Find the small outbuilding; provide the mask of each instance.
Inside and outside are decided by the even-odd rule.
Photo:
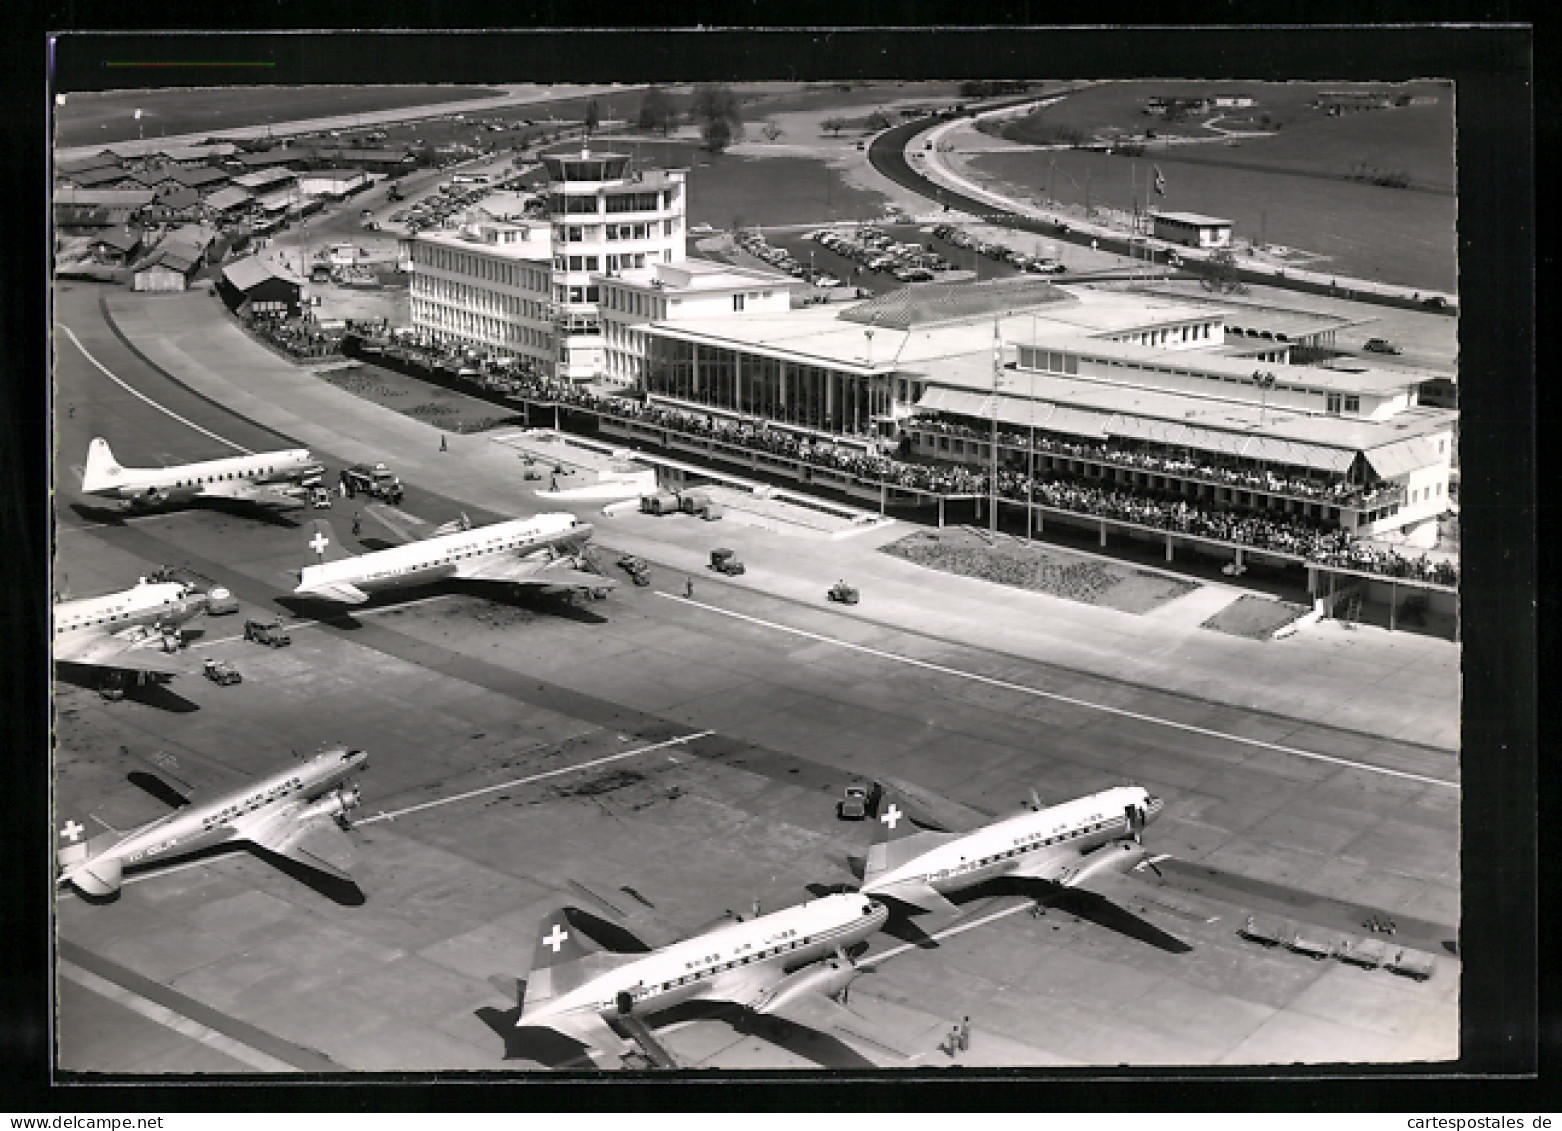
[[[1155,238],[1195,248],[1210,248],[1231,247],[1233,221],[1189,212],[1162,212],[1152,211],[1150,215],[1153,223],[1153,234]]]
[[[114,265],[124,265],[132,260],[142,247],[141,235],[129,226],[119,228],[111,228],[104,231],[93,239],[89,246],[90,253],[97,262]]]
[[[224,267],[218,283],[218,291],[228,308],[239,314],[278,314],[292,317],[301,311],[303,292],[303,281],[280,265],[262,259],[258,256],[249,256]]]
[[[140,292],[165,292],[186,290],[202,264],[202,254],[191,246],[175,241],[166,241],[148,257],[132,269],[133,290]]]

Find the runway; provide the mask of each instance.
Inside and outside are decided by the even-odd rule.
[[[663,1036],[683,1064],[733,1067],[951,1063],[936,1047],[951,1020],[969,1014],[978,1037],[959,1063],[1015,1065],[1225,1063],[1453,1057],[1457,1052],[1458,774],[1447,752],[1102,679],[712,583],[692,602],[655,585],[578,606],[551,597],[500,600],[455,587],[346,614],[291,604],[287,596],[304,555],[302,527],[232,511],[194,510],[123,522],[82,503],[70,467],[93,434],[108,436],[122,462],[173,462],[289,445],[284,439],[165,379],[105,325],[90,286],[58,295],[57,403],[77,410],[58,413],[60,569],[78,595],[119,588],[151,564],[183,565],[232,589],[244,606],[308,622],[281,651],[246,644],[215,617],[192,647],[235,660],[246,680],[234,688],[191,679],[114,704],[69,683],[58,683],[57,812],[95,815],[121,828],[165,811],[126,780],[128,750],[170,749],[251,774],[338,740],[370,751],[357,832],[362,903],[344,902],[242,851],[131,884],[111,904],[59,899],[60,939],[272,1038],[315,1051],[343,1070],[532,1069],[569,1063],[572,1053],[515,1033],[514,1009],[489,978],[525,975],[537,923],[582,880],[600,889],[634,888],[668,921],[689,932],[729,909],[787,906],[817,887],[856,883],[846,860],[865,851],[868,828],[835,819],[834,800],[848,781],[885,774],[909,780],[984,814],[1011,812],[1034,788],[1053,801],[1133,780],[1167,800],[1146,844],[1174,862],[1140,885],[1139,911],[1193,947],[1171,954],[1068,905],[1025,916],[1030,902],[1002,892],[973,899],[932,949],[881,935],[849,1000],[867,1023],[893,1034],[901,1059],[868,1044],[849,1050],[796,1033],[767,1040],[715,1018],[681,1019]],[[1425,983],[1253,946],[1234,935],[1244,912],[1278,910],[1342,933],[1377,911],[1401,921],[1401,941],[1436,952],[1439,972]],[[60,1066],[75,1071],[172,1071],[178,1055],[131,1055],[109,999],[88,991],[71,995]],[[400,509],[438,524],[470,509],[411,485]]]

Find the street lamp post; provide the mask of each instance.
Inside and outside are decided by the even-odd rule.
[[[999,389],[1002,359],[1002,346],[999,320],[995,317],[994,326],[992,416],[990,463],[989,501],[990,505],[989,524],[991,532],[996,533],[998,528],[997,515],[998,481],[998,421]]]
[[[1260,371],[1254,371],[1253,377],[1255,385],[1260,389],[1261,397],[1260,428],[1264,427],[1267,396],[1268,391],[1273,388],[1276,382],[1276,375],[1271,371]]]

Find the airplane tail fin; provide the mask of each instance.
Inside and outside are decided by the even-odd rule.
[[[110,830],[83,842],[69,840],[58,850],[57,861],[62,879],[67,880],[91,895],[111,895],[120,888],[122,874],[121,863],[117,857],[102,858],[102,854],[119,841],[121,835]],[[62,838],[70,838],[73,829],[79,837],[80,826],[70,820],[62,831]]]
[[[523,1006],[523,1018],[527,1009],[567,993],[609,969],[633,959],[634,955],[619,955],[608,951],[586,935],[573,921],[568,906],[549,912],[540,925],[535,946],[531,971],[527,978]]]
[[[118,462],[112,452],[109,443],[100,436],[90,442],[83,474],[82,491],[89,494],[111,489],[116,486],[125,469]]]
[[[340,539],[329,522],[323,519],[316,519],[309,524],[305,547],[308,554],[306,561],[310,566],[349,558],[355,556],[345,550]]]
[[[935,843],[947,839],[949,835],[927,829],[915,822],[908,812],[905,798],[895,788],[885,787],[879,799],[873,837],[867,856],[864,878],[865,884],[905,863],[926,851]]]

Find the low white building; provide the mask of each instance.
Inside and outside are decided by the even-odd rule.
[[[605,345],[602,378],[605,383],[625,387],[643,387],[648,337],[642,327],[653,321],[666,322],[731,315],[757,315],[783,313],[790,309],[791,295],[804,284],[788,275],[695,259],[673,262],[592,277],[600,289],[600,308]]]
[[[549,224],[479,222],[453,232],[420,232],[411,242],[410,308],[414,327],[442,344],[480,348],[493,355],[531,361],[541,372],[552,373],[557,347],[552,296],[552,244]]]
[[[1170,212],[1150,211],[1153,224],[1153,234],[1156,238],[1190,247],[1201,248],[1231,247],[1233,226],[1230,220],[1188,212]]]

